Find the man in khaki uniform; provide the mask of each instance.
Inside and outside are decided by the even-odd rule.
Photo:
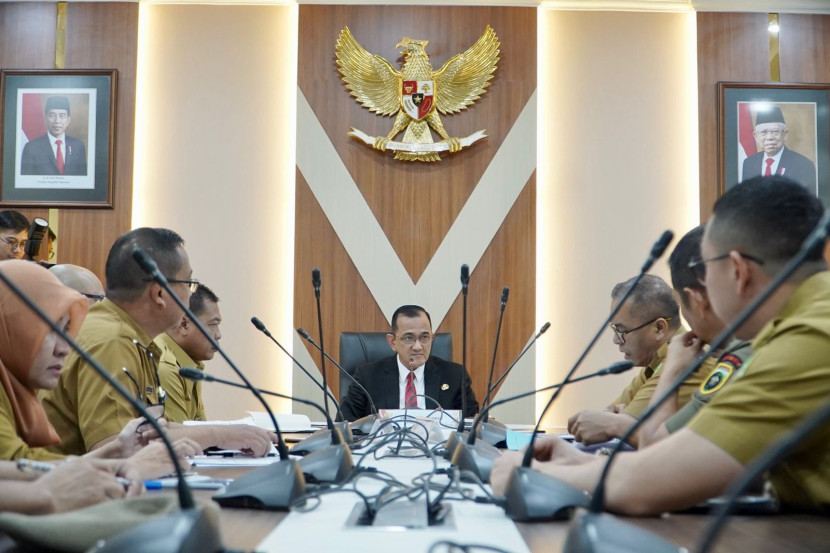
[[[575,439],[585,445],[597,444],[622,436],[636,421],[647,407],[659,380],[669,340],[682,331],[678,305],[668,284],[659,277],[652,275],[645,275],[618,312],[611,326],[614,331],[613,340],[626,359],[643,368],[613,402],[603,410],[584,410],[572,416],[568,422],[568,429]],[[702,376],[699,371],[681,387],[680,402],[688,402],[694,389],[699,385]],[[625,292],[636,279],[632,278],[616,285],[612,291],[611,310],[615,309]],[[636,437],[630,441],[636,445]]]
[[[187,316],[183,316],[178,326],[156,337],[155,342],[162,350],[159,366],[159,375],[162,386],[167,393],[165,413],[165,418],[172,422],[182,422],[186,420],[207,421],[201,393],[201,382],[185,379],[179,375],[178,371],[181,367],[204,369],[204,362],[212,359],[216,351],[208,339],[204,337]],[[221,338],[219,327],[221,323],[221,316],[218,305],[219,298],[205,284],[200,284],[196,291],[191,295],[189,307],[193,313],[218,342]]]
[[[741,339],[753,339],[754,355],[728,385],[685,427],[643,450],[620,455],[611,469],[606,490],[606,505],[612,510],[629,514],[650,514],[687,507],[720,494],[751,460],[830,398],[830,275],[823,257],[823,248],[817,248],[795,274],[772,294],[734,334]],[[716,314],[727,324],[764,290],[781,268],[793,257],[824,213],[822,202],[803,187],[783,177],[754,178],[732,188],[717,201],[701,246],[702,262],[706,267],[705,284]],[[809,509],[826,508],[830,500],[830,425],[825,425],[791,451],[788,456],[770,471],[770,484],[784,504]],[[593,489],[604,466],[602,459],[572,464],[574,456],[585,456],[561,440],[546,439],[536,451],[534,468],[586,490]],[[496,460],[490,480],[496,493],[501,493],[513,468],[521,462],[521,456],[510,452]]]
[[[726,326],[714,312],[703,282],[705,272],[700,255],[700,245],[704,231],[704,224],[690,231],[679,240],[669,259],[669,264],[673,288],[680,299],[679,303],[681,312],[692,329],[688,332],[676,336],[669,344],[662,370],[662,375],[653,394],[651,403],[663,395],[677,380],[680,375],[706,345],[712,341]],[[682,428],[725,386],[735,372],[747,361],[752,351],[750,341],[735,339],[719,352],[713,352],[700,371],[708,373],[685,406],[681,407],[677,391],[643,424],[638,433],[640,447],[653,443]]]
[[[164,404],[165,396],[159,380],[156,364],[161,352],[151,339],[176,324],[182,316],[182,311],[162,287],[147,277],[132,256],[133,249],[139,247],[155,260],[176,294],[186,303],[199,281],[192,280],[192,271],[182,237],[168,229],[138,228],[119,237],[110,250],[105,268],[107,298],[91,308],[77,339],[80,346],[86,350],[127,389],[148,406]],[[102,380],[75,352],[68,356],[56,388],[41,395],[49,419],[63,441],[55,450],[61,453],[79,455],[101,447],[116,437],[128,421],[139,416],[130,404]],[[268,453],[272,446],[272,433],[247,425],[226,426],[214,425],[187,427],[171,423],[167,430],[172,440],[187,436],[204,448],[215,446],[245,450],[260,456]]]

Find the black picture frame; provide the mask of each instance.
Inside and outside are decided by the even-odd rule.
[[[826,205],[830,205],[830,84],[782,83],[754,83],[718,82],[719,127],[719,195],[746,178],[744,169],[750,177],[761,173],[763,165],[763,139],[754,131],[757,114],[778,107],[786,123],[785,142],[784,147],[797,157],[801,169],[808,167],[802,158],[807,158],[815,168],[815,182],[808,176],[796,178],[797,175],[807,175],[810,171],[792,169],[788,174],[787,169],[779,164],[779,174],[792,177],[811,189]],[[752,147],[754,141],[756,158],[746,161],[753,154]]]
[[[0,207],[63,207],[112,208],[113,191],[116,112],[117,70],[112,69],[85,69],[79,70],[0,70],[0,127],[3,139],[0,148]],[[60,162],[55,161],[56,146],[53,138],[50,146],[45,108],[66,105],[70,107],[61,147]],[[58,163],[63,163],[63,174],[58,167]]]

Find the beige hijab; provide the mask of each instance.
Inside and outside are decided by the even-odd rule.
[[[31,367],[45,338],[52,330],[41,320],[0,280],[0,381],[11,402],[18,434],[31,447],[41,447],[60,444],[60,438],[49,421],[36,393],[27,383]],[[55,322],[69,314],[68,334],[74,338],[77,334],[88,310],[88,302],[81,294],[63,285],[47,270],[31,262],[20,260],[0,261],[0,271],[19,287]]]

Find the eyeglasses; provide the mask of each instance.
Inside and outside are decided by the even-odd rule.
[[[668,322],[672,320],[672,317],[657,317],[649,321],[634,328],[625,330],[621,330],[616,323],[609,325],[622,345],[626,344],[626,340],[625,336],[628,334],[646,327],[651,324],[661,319],[663,319]]]
[[[83,296],[91,300],[95,300],[92,302],[95,303],[104,300],[106,296],[101,294],[94,294],[82,293]]]
[[[780,138],[787,130],[762,130],[760,131],[756,131],[759,136],[764,137],[770,136],[776,138]]]
[[[729,252],[706,259],[698,258],[694,259],[688,263],[688,268],[704,273],[705,273],[705,267],[706,263],[725,259],[729,257],[734,250],[729,251]],[[759,265],[763,266],[765,261],[755,256],[736,251],[737,254],[743,258],[753,262]]]
[[[177,283],[188,284],[189,289],[191,293],[195,293],[198,289],[200,285],[200,281],[193,279],[184,279],[166,278],[168,283]],[[148,277],[143,279],[146,282],[150,282],[155,279]]]
[[[11,250],[14,250],[19,247],[22,250],[24,250],[28,241],[26,240],[19,241],[14,238],[9,237],[0,239],[1,240],[8,245]]]
[[[423,346],[429,345],[432,339],[432,334],[425,333],[419,336],[416,336],[412,334],[405,334],[402,336],[396,336],[402,343],[408,346],[412,345],[417,341]]]

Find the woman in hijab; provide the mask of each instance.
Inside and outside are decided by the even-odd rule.
[[[60,438],[49,421],[37,395],[38,389],[54,389],[58,384],[61,369],[70,350],[68,344],[19,299],[10,289],[0,282],[0,459],[62,460],[65,456],[47,451],[45,447],[60,444]],[[61,284],[53,274],[36,264],[20,260],[0,261],[0,270],[7,276],[73,338],[77,335],[88,310],[88,300],[79,293]],[[129,461],[135,461],[143,477],[148,478],[171,472],[172,464],[160,443],[143,448],[135,429],[142,420],[137,419],[127,425],[123,434],[128,440],[116,440],[87,456],[92,457],[127,457],[140,449]],[[181,458],[198,453],[199,447],[190,440],[179,440],[176,448]]]

